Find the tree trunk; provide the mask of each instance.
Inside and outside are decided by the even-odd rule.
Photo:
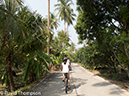
[[[10,53],[6,60],[7,66],[8,75],[9,83],[10,91],[15,91],[15,86],[13,78],[12,69],[11,63],[12,57],[12,53]]]
[[[66,34],[68,40],[69,33],[68,35],[68,31],[69,25],[67,23],[67,36]]]
[[[66,23],[64,18],[64,35],[65,33],[66,26],[65,23]]]
[[[6,87],[8,92],[11,92],[10,83],[11,82],[8,82]]]
[[[129,54],[126,49],[126,43],[124,43],[124,50],[126,55],[129,61]]]
[[[69,25],[67,23],[67,35],[68,33]]]
[[[47,21],[48,33],[48,37],[47,42],[49,46],[50,37],[49,34],[50,36],[49,32],[49,28],[50,20],[50,0],[48,0],[48,16]],[[49,47],[47,47],[47,54],[49,57]]]
[[[116,60],[117,58],[116,57],[113,59],[111,55],[111,59],[112,61],[111,64],[113,64],[114,71],[117,73],[117,70],[116,70]],[[112,63],[113,62],[113,63]]]
[[[117,56],[112,46],[112,50],[115,56],[115,57],[118,61],[120,65],[122,65],[120,60]]]
[[[49,30],[50,22],[50,0],[48,0],[48,16],[47,21],[48,33],[48,37],[47,42],[49,46],[50,43],[50,34]],[[48,57],[50,53],[50,48],[48,46],[47,48],[47,53]],[[49,70],[51,65],[47,63],[47,64],[49,68]]]
[[[114,71],[117,73],[115,61],[113,64]]]
[[[35,70],[31,65],[31,68],[29,72],[28,78],[28,82],[27,83],[29,84],[36,80],[36,77]],[[34,64],[34,60],[32,60],[32,66]]]
[[[65,27],[66,29],[65,24],[65,18],[64,21],[64,36],[66,32],[65,31]],[[63,48],[65,48],[65,43],[63,41]]]
[[[36,74],[33,72],[35,71],[32,67],[29,73],[28,80],[28,82],[26,83],[30,84],[36,80]]]
[[[129,79],[129,70],[126,71],[127,73]]]

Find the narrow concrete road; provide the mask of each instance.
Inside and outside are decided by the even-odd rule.
[[[64,82],[62,82],[62,74],[59,70],[59,72],[56,72],[51,74],[45,79],[35,87],[31,89],[33,90],[30,91],[35,92],[41,92],[41,95],[39,96],[77,96],[75,91],[75,87],[71,79],[71,88],[72,89],[68,90],[68,94],[65,93],[64,86]]]
[[[31,91],[36,92],[41,92],[41,95],[39,96],[129,96],[129,93],[117,86],[116,85],[109,82],[96,75],[95,75],[83,68],[74,63],[72,63],[72,69],[73,69],[70,74],[71,80],[71,88],[68,92],[68,94],[65,93],[64,88],[64,83],[62,81],[62,73],[59,71],[51,74],[41,82],[34,87]]]

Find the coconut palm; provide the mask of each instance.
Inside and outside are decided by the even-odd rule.
[[[59,25],[58,21],[59,23],[59,21],[54,14],[55,13],[50,13],[50,28],[51,30],[56,29],[57,29],[57,28]],[[43,18],[43,22],[47,27],[47,18]]]
[[[66,21],[67,23],[67,34],[68,32],[68,28],[70,25],[71,23],[73,26],[73,21],[75,20],[76,14],[75,15],[72,8],[71,11],[69,15],[69,16]]]
[[[75,52],[75,45],[72,41],[69,49],[69,51],[73,52],[74,50]]]
[[[58,46],[59,44],[61,48],[62,47],[63,50],[64,46],[62,43],[63,41],[66,47],[67,46],[71,45],[69,43],[70,37],[69,39],[69,35],[68,37],[65,33],[64,35],[63,29],[62,31],[58,31],[58,38],[59,42],[58,40]]]
[[[59,23],[57,22],[59,22],[55,15],[53,14],[55,13],[50,13],[50,28],[53,29],[55,28],[56,30],[59,25]]]
[[[55,4],[56,9],[54,10],[57,11],[58,11],[57,16],[60,16],[58,17],[62,20],[64,20],[64,34],[65,32],[66,26],[65,26],[68,19],[69,18],[70,18],[71,9],[70,5],[74,3],[70,2],[72,0],[57,0],[61,3]]]

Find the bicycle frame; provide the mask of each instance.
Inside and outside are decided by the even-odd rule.
[[[67,78],[68,73],[64,73],[65,77],[64,83],[65,85],[65,91],[67,94],[68,86],[68,76]]]

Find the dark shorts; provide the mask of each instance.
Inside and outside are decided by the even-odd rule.
[[[67,76],[70,76],[70,72],[68,72]],[[65,74],[64,72],[63,74]]]

